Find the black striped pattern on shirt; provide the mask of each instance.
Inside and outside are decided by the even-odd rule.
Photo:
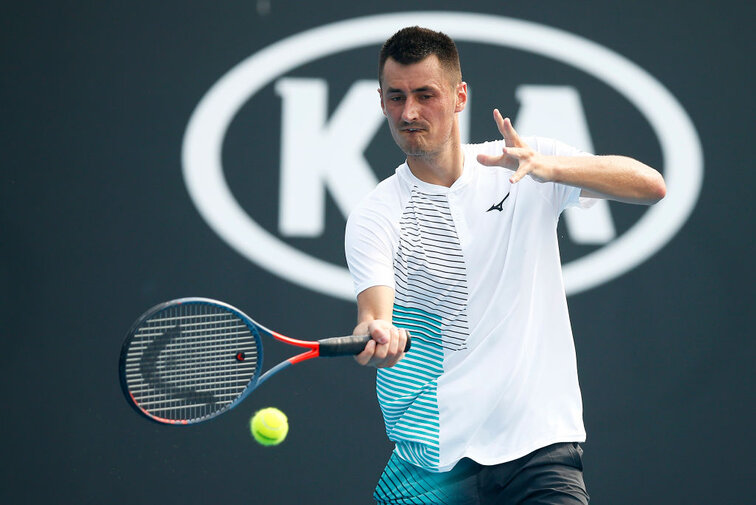
[[[394,263],[396,303],[401,306],[423,310],[442,317],[441,344],[444,349],[455,351],[465,349],[469,328],[467,313],[468,290],[465,263],[448,200],[446,196],[423,193],[417,187],[413,187],[409,201],[400,220],[400,231],[399,244]]]

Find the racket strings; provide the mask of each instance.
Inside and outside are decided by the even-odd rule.
[[[249,327],[234,314],[220,307],[204,304],[185,304],[167,308],[148,319],[135,333],[126,357],[125,376],[129,391],[137,405],[149,415],[178,422],[191,422],[217,414],[229,408],[239,398],[257,371],[258,361],[256,339]]]

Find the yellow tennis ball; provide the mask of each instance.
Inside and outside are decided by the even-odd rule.
[[[287,435],[289,429],[287,416],[277,408],[269,407],[257,411],[250,421],[250,429],[252,434],[256,441],[262,445],[267,446],[277,445],[284,441]]]

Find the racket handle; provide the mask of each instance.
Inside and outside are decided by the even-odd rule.
[[[353,355],[358,354],[364,350],[365,346],[372,338],[368,335],[353,336],[334,337],[319,340],[319,355],[324,357]],[[404,352],[409,352],[411,345],[411,338],[408,331]]]

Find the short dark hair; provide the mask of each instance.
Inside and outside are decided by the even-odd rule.
[[[461,82],[461,67],[457,48],[453,40],[446,34],[417,26],[403,28],[397,32],[385,42],[380,51],[378,75],[379,81],[382,86],[382,74],[386,61],[390,58],[403,65],[407,65],[419,62],[429,56],[436,55],[443,68],[448,71],[454,84]]]

